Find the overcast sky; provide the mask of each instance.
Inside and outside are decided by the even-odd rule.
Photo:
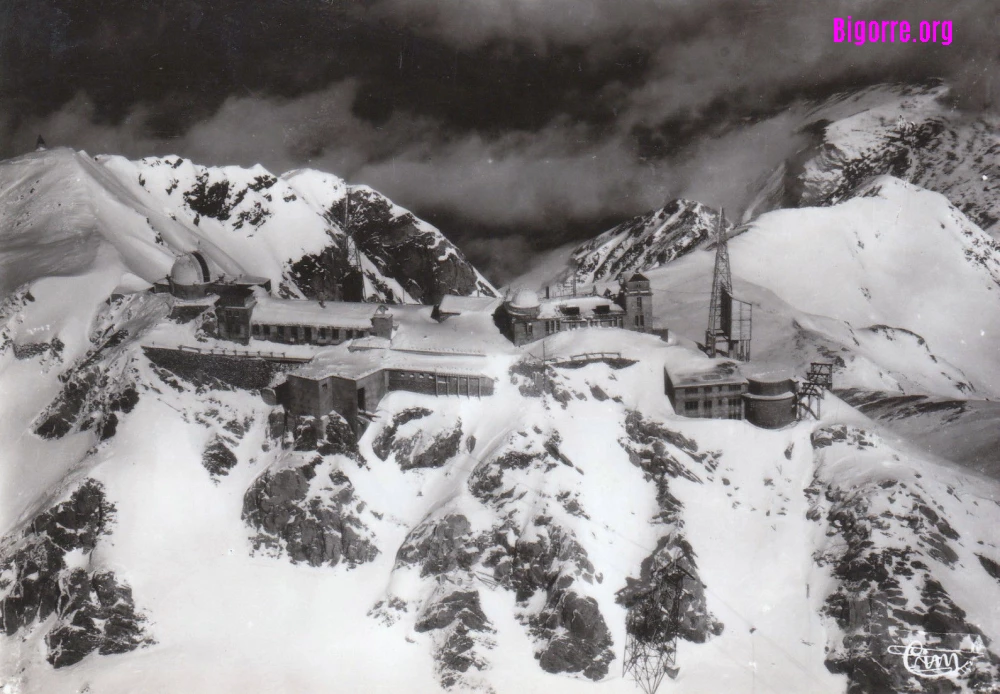
[[[956,106],[972,111],[991,107],[1000,73],[1000,4],[994,0],[862,0],[240,0],[5,0],[0,3],[0,157],[30,150],[39,131],[53,144],[132,157],[176,153],[206,164],[262,164],[276,173],[303,166],[325,169],[355,182],[369,184],[438,225],[498,276],[521,261],[527,248],[595,234],[608,225],[682,195],[739,211],[749,181],[781,160],[792,145],[785,110],[801,100],[880,81],[942,77],[956,84]],[[832,17],[850,15],[866,19],[951,20],[955,34],[951,46],[899,45],[846,46],[832,42]]]

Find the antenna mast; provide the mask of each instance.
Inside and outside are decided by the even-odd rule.
[[[752,305],[748,302],[733,298],[731,271],[727,240],[724,228],[724,210],[720,210],[717,227],[716,242],[716,252],[708,327],[705,340],[705,349],[708,356],[715,357],[722,353],[732,358],[745,362],[750,360],[750,347],[752,336]],[[725,341],[725,350],[719,344]]]
[[[716,234],[716,253],[713,278],[708,328],[706,332],[705,347],[707,355],[714,358],[719,352],[717,341],[721,338],[728,340],[729,327],[724,325],[723,318],[723,292],[731,297],[732,290],[731,273],[727,243],[724,230],[724,210],[720,210],[718,218]]]

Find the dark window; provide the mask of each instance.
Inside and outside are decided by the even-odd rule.
[[[365,400],[366,402],[365,393],[365,388],[359,388],[357,391],[357,398],[358,408],[361,410],[365,410]]]
[[[311,342],[313,338],[313,331],[311,327],[304,327],[304,340],[307,342]]]
[[[687,412],[698,411],[698,401],[689,401],[685,403],[685,411]]]
[[[533,323],[530,322],[526,324],[526,334],[529,336],[533,336]]]
[[[637,298],[636,296],[636,308],[640,310],[643,308],[642,296],[638,296]]]

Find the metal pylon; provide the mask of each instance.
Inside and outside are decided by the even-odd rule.
[[[717,344],[720,338],[725,339],[728,347],[729,331],[728,326],[723,326],[723,293],[732,295],[732,285],[730,264],[727,243],[724,230],[724,210],[720,210],[717,227],[716,240],[716,251],[708,326],[705,339],[705,349],[709,357],[716,357],[719,351]]]

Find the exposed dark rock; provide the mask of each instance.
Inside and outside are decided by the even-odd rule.
[[[421,576],[445,574],[458,569],[469,571],[481,555],[481,551],[473,541],[470,524],[466,517],[458,514],[451,514],[439,520],[422,523],[409,534],[396,556],[396,562],[409,565],[421,564]]]
[[[0,602],[0,626],[7,635],[34,628],[54,614],[56,618],[45,638],[48,661],[56,668],[74,664],[93,652],[105,655],[127,652],[153,642],[144,632],[145,618],[135,607],[130,587],[118,581],[113,572],[88,572],[81,568],[70,569],[64,560],[67,553],[80,550],[89,555],[102,535],[107,534],[115,516],[114,507],[106,501],[102,486],[94,480],[88,480],[72,494],[68,500],[37,516],[9,553],[0,557],[0,574],[3,586],[11,588]]]
[[[548,459],[548,454],[516,451],[509,451],[489,460],[483,461],[478,464],[469,478],[469,487],[472,494],[485,503],[503,499],[506,492],[498,493],[503,486],[504,474],[506,470],[523,469],[533,465],[544,465]]]
[[[313,451],[317,450],[320,438],[317,431],[318,425],[316,418],[311,416],[305,416],[297,419],[293,432],[294,450],[299,451]]]
[[[545,605],[539,613],[525,616],[530,632],[542,645],[535,654],[546,671],[579,673],[594,680],[604,677],[614,656],[611,638],[595,599],[583,596],[572,587],[580,580],[592,584],[595,579],[594,568],[585,550],[567,531],[552,523],[551,517],[535,518],[537,537],[531,541],[518,537],[511,545],[510,538],[512,529],[508,524],[495,527],[482,563],[493,570],[494,579],[499,584],[514,590],[518,602],[524,606],[539,590],[546,595]]]
[[[607,675],[610,664],[615,658],[609,630],[594,598],[581,596],[570,590],[558,594],[557,598],[548,602],[545,607],[531,622],[532,631],[539,635],[550,637],[547,643],[536,655],[543,670],[552,673],[580,673],[592,680],[598,680]]]
[[[238,461],[235,455],[220,437],[215,436],[206,447],[202,455],[202,464],[210,473],[214,477],[226,476],[232,468],[236,465]]]
[[[965,613],[932,574],[932,566],[952,565],[959,557],[947,540],[958,540],[958,534],[923,496],[919,484],[913,487],[890,480],[845,489],[818,479],[805,491],[812,504],[808,518],[822,520],[824,506],[827,535],[838,539],[816,555],[817,564],[831,566],[838,583],[825,601],[824,614],[836,621],[843,638],[829,650],[825,663],[830,671],[848,675],[848,692],[948,692],[960,690],[949,679],[918,683],[903,667],[900,657],[887,652],[890,645],[899,645],[899,635],[915,630],[939,634],[950,633],[982,635],[978,627],[967,622]],[[875,445],[867,432],[852,427],[834,426],[813,433],[813,445],[820,451],[831,446],[865,448]],[[990,650],[959,678],[969,685],[975,680],[1000,681],[1000,659]],[[888,496],[888,509],[875,514],[872,501],[881,495]],[[910,538],[910,543],[902,546],[901,537]]]
[[[520,393],[523,397],[541,397],[547,394],[564,407],[573,399],[573,394],[564,384],[562,378],[553,367],[533,359],[525,359],[512,365],[509,371],[511,383],[517,386]]]
[[[985,570],[995,579],[1000,583],[1000,564],[987,557],[977,554],[977,557]]]
[[[364,461],[360,453],[355,433],[345,419],[335,412],[331,412],[325,430],[325,436],[317,448],[318,452],[323,455],[343,455],[352,459],[360,465],[364,465]]]
[[[305,562],[313,566],[335,566],[342,562],[351,567],[373,560],[378,553],[371,533],[360,517],[366,505],[356,497],[352,483],[341,470],[319,458],[303,465],[266,472],[257,478],[244,496],[243,520],[259,532],[253,538],[254,548],[276,554],[286,554],[293,563]]]
[[[383,275],[395,279],[414,298],[424,303],[434,303],[446,294],[470,295],[478,291],[492,296],[492,290],[480,281],[473,267],[456,247],[408,212],[400,214],[394,211],[391,202],[377,192],[365,189],[353,189],[350,198],[350,228],[362,251],[376,266]],[[345,218],[346,198],[335,203],[327,213],[327,219],[339,221]]]
[[[446,689],[467,684],[462,676],[472,668],[480,671],[486,669],[486,662],[478,651],[490,649],[494,645],[488,635],[495,632],[482,609],[478,591],[454,591],[432,603],[414,625],[417,632],[436,632],[434,657],[440,683]]]
[[[425,632],[431,630],[442,629],[456,622],[464,626],[466,630],[479,631],[489,630],[489,621],[481,607],[478,591],[456,591],[434,603],[416,623],[414,628],[418,632]]]
[[[373,442],[372,446],[375,454],[382,460],[386,460],[394,450],[395,438],[398,429],[408,422],[431,415],[432,411],[421,407],[414,407],[402,411],[395,414],[390,424],[383,429]]]
[[[626,625],[627,632],[643,643],[663,644],[677,638],[697,643],[704,643],[709,636],[722,634],[723,626],[708,610],[703,585],[698,577],[693,549],[683,537],[666,536],[660,538],[656,551],[643,561],[639,579],[628,578],[626,586],[617,593],[617,601],[628,610]]]
[[[404,410],[396,414],[389,425],[384,428],[372,443],[373,450],[380,459],[386,460],[391,454],[395,454],[396,461],[403,470],[441,467],[459,452],[462,436],[462,424],[460,419],[451,427],[435,434],[420,429],[406,436],[399,436],[399,428],[408,423],[429,416],[432,411],[419,407]]]
[[[403,451],[397,452],[397,461],[403,470],[423,468],[437,468],[442,466],[458,453],[462,436],[462,428],[461,421],[458,421],[452,429],[444,431],[434,436],[430,443],[425,446],[421,446],[419,450],[411,455],[406,455]]]

